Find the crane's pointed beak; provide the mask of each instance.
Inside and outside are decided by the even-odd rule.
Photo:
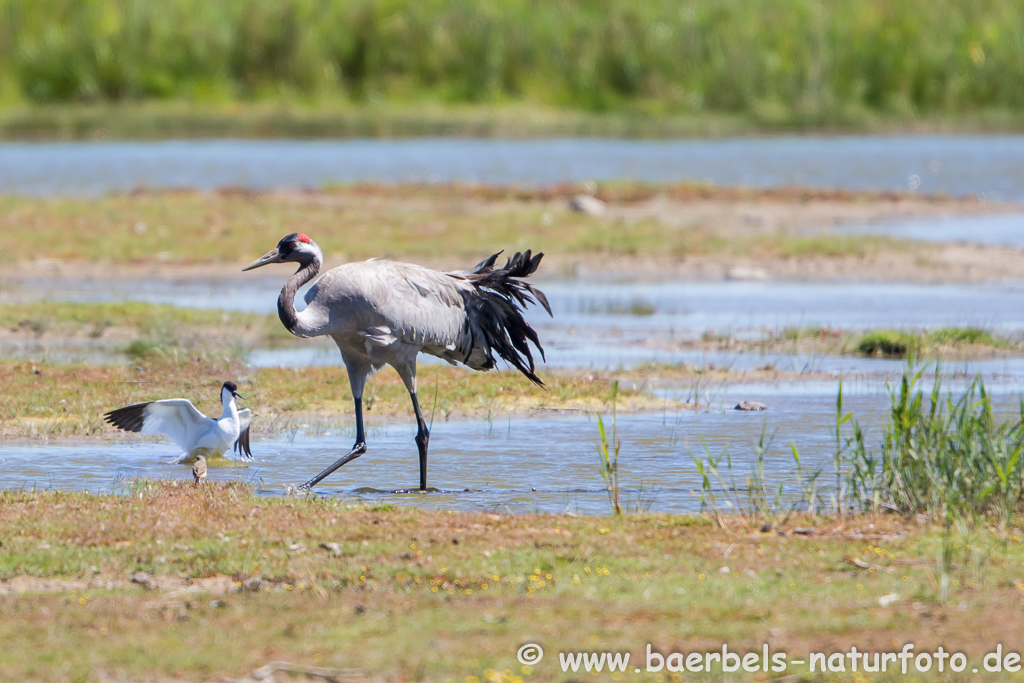
[[[267,265],[269,264],[281,262],[280,254],[278,249],[276,248],[267,253],[244,268],[242,270],[243,272]]]
[[[234,392],[233,393],[233,397],[238,400],[240,401],[244,400],[244,397],[239,394],[240,393]]]

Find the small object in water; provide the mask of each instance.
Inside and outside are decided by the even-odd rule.
[[[735,410],[744,411],[763,411],[767,409],[767,406],[763,403],[756,401],[742,401],[735,406]]]
[[[203,482],[207,476],[207,466],[205,457],[201,455],[197,456],[195,464],[193,465],[192,472],[195,485],[197,486]]]
[[[570,207],[573,211],[587,214],[588,215],[599,217],[605,214],[607,206],[605,202],[595,197],[584,194],[580,194],[573,197],[570,201]]]

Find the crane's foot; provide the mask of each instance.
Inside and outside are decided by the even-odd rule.
[[[363,455],[367,451],[367,446],[363,441],[354,445],[351,451],[310,480],[298,488],[301,490],[309,490],[325,478],[347,463]]]

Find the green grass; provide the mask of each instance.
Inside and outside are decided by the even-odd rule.
[[[1006,527],[1024,511],[1024,402],[1014,410],[998,410],[979,375],[964,390],[943,392],[939,364],[934,365],[935,376],[930,389],[922,389],[922,376],[931,366],[916,367],[914,360],[890,390],[889,415],[877,444],[861,428],[852,413],[844,412],[842,383],[837,394],[831,469],[805,470],[796,446],[791,445],[783,458],[792,457],[793,467],[784,471],[769,488],[765,476],[765,462],[772,454],[775,433],[768,434],[766,424],[753,447],[752,457],[740,457],[726,449],[716,454],[702,436],[700,452],[689,452],[702,483],[697,497],[716,522],[724,526],[725,513],[732,512],[749,530],[764,521],[771,525],[799,511],[841,515],[850,510],[897,512],[908,517],[922,515],[973,530],[980,524],[993,523]]]
[[[13,251],[12,258],[24,261],[43,258],[104,263],[154,264],[164,267],[189,264],[246,264],[275,245],[283,235],[300,230],[312,236],[324,250],[329,263],[381,256],[438,260],[450,268],[470,266],[497,248],[542,250],[559,259],[567,256],[684,258],[694,254],[732,254],[761,258],[798,256],[863,257],[902,247],[902,243],[879,237],[800,239],[783,230],[776,234],[726,234],[710,225],[698,224],[683,230],[654,213],[631,218],[616,216],[600,218],[570,211],[567,199],[582,188],[566,185],[528,191],[505,187],[357,185],[314,193],[178,192],[143,192],[94,198],[52,198],[0,197],[0,238],[16,239],[27,231],[34,235],[34,249]],[[900,199],[899,195],[870,193],[865,195],[797,188],[761,191],[688,185],[673,186],[613,185],[598,195],[625,208],[663,194],[675,200],[770,201],[794,205],[809,199],[841,203]],[[946,198],[929,198],[925,201],[956,203]]]
[[[96,303],[72,303],[48,301],[37,301],[30,304],[0,304],[0,326],[13,329],[25,328],[38,335],[53,332],[64,334],[84,333],[92,339],[100,338],[112,328],[126,328],[148,337],[167,337],[179,332],[198,333],[201,329],[212,335],[225,328],[231,328],[232,334],[247,333],[257,335],[264,341],[279,340],[289,338],[276,316],[225,311],[182,308],[169,305],[137,302]]]
[[[124,0],[2,0],[0,8],[0,101],[8,104],[167,101],[219,106],[236,102],[362,105],[396,103],[405,107],[523,103],[557,109],[624,114],[637,119],[722,113],[773,126],[865,125],[877,120],[902,121],[992,116],[1020,124],[1024,62],[1017,27],[1024,24],[1024,8],[1013,0],[932,0],[841,2],[834,0],[725,0],[718,2],[655,0],[643,3],[614,0],[499,1],[409,0],[254,0],[139,2]]]
[[[865,355],[874,355],[894,357],[905,357],[938,351],[944,348],[960,348],[969,346],[986,347],[993,349],[1009,349],[1015,344],[1009,339],[994,336],[990,331],[981,328],[969,327],[944,327],[923,333],[901,330],[879,330],[867,332],[855,344],[856,352]]]
[[[878,355],[900,357],[904,357],[912,350],[916,350],[920,338],[912,333],[898,330],[887,330],[885,331],[874,331],[866,333],[857,344],[856,350],[860,353],[866,355]]]
[[[84,348],[109,354],[112,362],[119,362],[118,354],[134,359],[158,357],[171,364],[214,358],[242,360],[251,349],[285,349],[316,344],[333,354],[333,346],[324,341],[299,340],[287,333],[275,314],[260,314],[210,310],[200,310],[134,302],[104,303],[34,302],[30,304],[0,304],[0,334],[12,339],[37,341],[44,349],[78,351]],[[752,351],[833,354],[850,353],[902,357],[912,351],[932,357],[980,357],[1019,348],[1020,340],[996,336],[982,328],[943,327],[926,333],[883,329],[860,334],[827,327],[787,328],[761,339],[738,339],[708,335],[687,345],[695,349],[722,347]],[[642,298],[602,305],[582,304],[592,313],[646,317],[657,313],[656,307]]]
[[[295,341],[274,315],[188,309],[165,305],[136,302],[96,303],[75,303],[39,301],[28,304],[0,304],[0,334],[22,340],[30,338],[40,343],[44,349],[64,348],[74,350],[89,349],[107,353],[115,363],[119,354],[134,360],[155,356],[185,362],[206,356],[243,357],[248,349],[279,347]]]
[[[790,341],[807,340],[830,340],[841,339],[844,334],[841,329],[825,326],[810,326],[806,327],[788,327],[784,328],[779,336],[781,339]]]
[[[865,239],[861,236],[830,235],[809,237],[791,236],[780,238],[768,238],[768,242],[777,242],[776,248],[780,256],[787,258],[796,258],[808,256],[845,257],[854,257],[862,259],[876,255],[883,246],[891,247],[900,243],[882,238],[870,239]]]
[[[951,607],[940,599],[934,562],[942,544],[942,528],[906,523],[898,516],[872,515],[836,523],[828,518],[799,516],[770,533],[748,533],[733,524],[718,529],[704,516],[640,515],[588,518],[563,515],[454,514],[405,508],[371,508],[340,499],[258,498],[246,487],[140,481],[124,488],[123,495],[40,492],[0,492],[0,585],[15,592],[0,596],[0,675],[7,680],[94,680],[109,672],[131,679],[215,680],[241,676],[273,660],[333,668],[360,668],[367,678],[389,681],[499,681],[560,681],[575,677],[558,668],[559,651],[626,651],[642,663],[647,643],[661,651],[759,650],[764,642],[794,658],[813,650],[896,649],[911,641],[919,651],[941,645],[968,653],[976,662],[998,642],[1007,650],[1021,650],[1024,634],[1018,615],[1024,601],[1018,586],[1023,553],[1019,528],[981,530],[971,544],[990,555],[987,563],[956,565],[949,576]],[[535,667],[523,669],[515,653],[526,642],[540,643],[548,654]],[[148,589],[129,580],[138,570],[149,573]],[[262,580],[258,592],[238,590],[257,576]],[[879,597],[899,595],[890,607],[879,606]],[[622,680],[658,680],[629,672]],[[849,671],[828,680],[860,680]],[[717,676],[687,675],[688,680],[717,680]],[[809,536],[792,534],[797,525],[810,530]],[[807,672],[795,664],[789,674]]]
[[[958,345],[978,345],[998,347],[1005,346],[1005,339],[996,338],[990,331],[981,328],[971,327],[962,328],[958,327],[943,327],[929,333],[929,339],[937,344]]]
[[[747,348],[758,348],[766,352],[770,350],[823,354],[853,354],[899,358],[910,356],[936,358],[942,357],[955,358],[984,357],[999,353],[1006,353],[1020,348],[1021,338],[996,336],[989,330],[971,327],[943,327],[928,331],[885,329],[854,332],[828,327],[788,327],[759,342],[746,342]]]
[[[605,302],[602,306],[593,301],[590,305],[584,306],[588,312],[594,314],[617,315],[629,315],[639,317],[645,317],[653,315],[658,312],[656,306],[647,300],[639,297],[626,302],[617,302],[611,301]]]
[[[957,395],[943,393],[940,379],[936,379],[927,394],[919,387],[923,369],[916,373],[906,372],[891,393],[890,417],[878,450],[872,449],[858,425],[854,424],[850,440],[850,493],[856,505],[863,508],[880,506],[909,515],[924,514],[949,520],[970,519],[989,519],[1006,525],[1024,505],[1024,403],[1017,414],[997,418],[993,401],[980,378],[975,379],[967,389]]]
[[[219,387],[223,381],[234,380],[255,414],[254,433],[274,433],[291,429],[300,423],[326,427],[352,424],[352,400],[345,368],[249,369],[236,357],[219,353],[198,354],[173,351],[139,342],[132,364],[111,366],[33,362],[0,362],[0,438],[43,438],[114,433],[101,419],[103,413],[119,406],[151,400],[186,397],[205,413],[219,413]],[[604,411],[610,408],[609,384],[619,376],[634,377],[637,388],[618,391],[619,410],[666,409],[666,402],[647,391],[640,374],[541,372],[547,388],[537,388],[515,371],[477,372],[445,366],[420,369],[419,382],[421,400],[433,419],[440,421],[455,417],[541,412],[548,410]],[[377,416],[411,418],[411,404],[403,383],[393,369],[385,368],[370,381],[364,395],[364,410],[371,421]],[[671,401],[671,409],[681,405]]]
[[[719,137],[775,128],[735,115],[703,112],[660,116],[645,116],[621,112],[594,112],[553,107],[535,103],[482,104],[367,102],[245,102],[219,103],[149,100],[141,102],[89,103],[35,103],[0,106],[0,140],[84,140],[240,137],[245,138],[302,138],[309,139],[367,137],[476,137],[524,138],[577,136],[640,138]],[[1015,120],[988,117],[955,122],[957,130],[1013,130]],[[870,128],[885,131],[896,124],[888,122]],[[914,126],[927,131],[933,124],[918,121]],[[945,121],[935,125],[948,126],[953,122]]]
[[[736,458],[727,448],[716,454],[702,437],[703,452],[689,455],[702,481],[696,495],[712,520],[722,528],[738,524],[751,533],[759,527],[762,534],[790,522],[798,513],[821,514],[850,522],[863,513],[897,513],[905,519],[941,525],[940,545],[935,554],[933,585],[942,604],[955,599],[958,570],[984,571],[989,562],[1000,561],[982,540],[988,528],[1014,529],[1014,541],[1022,540],[1018,527],[1024,507],[1024,401],[1013,414],[997,414],[995,403],[978,376],[964,391],[943,393],[938,365],[931,389],[926,394],[920,383],[926,368],[915,371],[912,360],[898,383],[890,391],[890,414],[877,444],[864,432],[852,413],[844,411],[842,382],[837,393],[831,471],[825,466],[812,471],[804,467],[795,443],[789,449],[794,465],[769,485],[765,475],[765,460],[770,456],[775,433],[768,434],[766,424],[753,447],[753,458]],[[860,568],[869,568],[863,561],[852,560]],[[1018,589],[1024,594],[1024,583],[1017,582]]]

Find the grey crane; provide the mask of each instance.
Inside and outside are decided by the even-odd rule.
[[[361,400],[368,376],[386,364],[395,368],[410,394],[418,428],[415,440],[419,451],[420,489],[426,491],[429,432],[417,398],[416,361],[421,352],[478,370],[491,370],[496,364],[495,353],[540,387],[529,343],[545,358],[537,334],[522,316],[525,306],[539,302],[551,316],[551,310],[544,293],[519,279],[534,274],[544,254],[516,253],[502,266],[495,266],[500,251],[467,271],[441,272],[412,264],[379,259],[341,265],[322,274],[305,295],[306,309],[296,312],[294,300],[297,290],[317,276],[324,260],[320,247],[303,233],[291,233],[279,241],[278,246],[243,269],[247,271],[273,263],[290,262],[300,266],[282,289],[278,301],[279,318],[290,332],[299,337],[330,336],[338,346],[348,374],[355,407],[356,442],[350,451],[301,487],[310,489],[344,464],[366,453]]]

